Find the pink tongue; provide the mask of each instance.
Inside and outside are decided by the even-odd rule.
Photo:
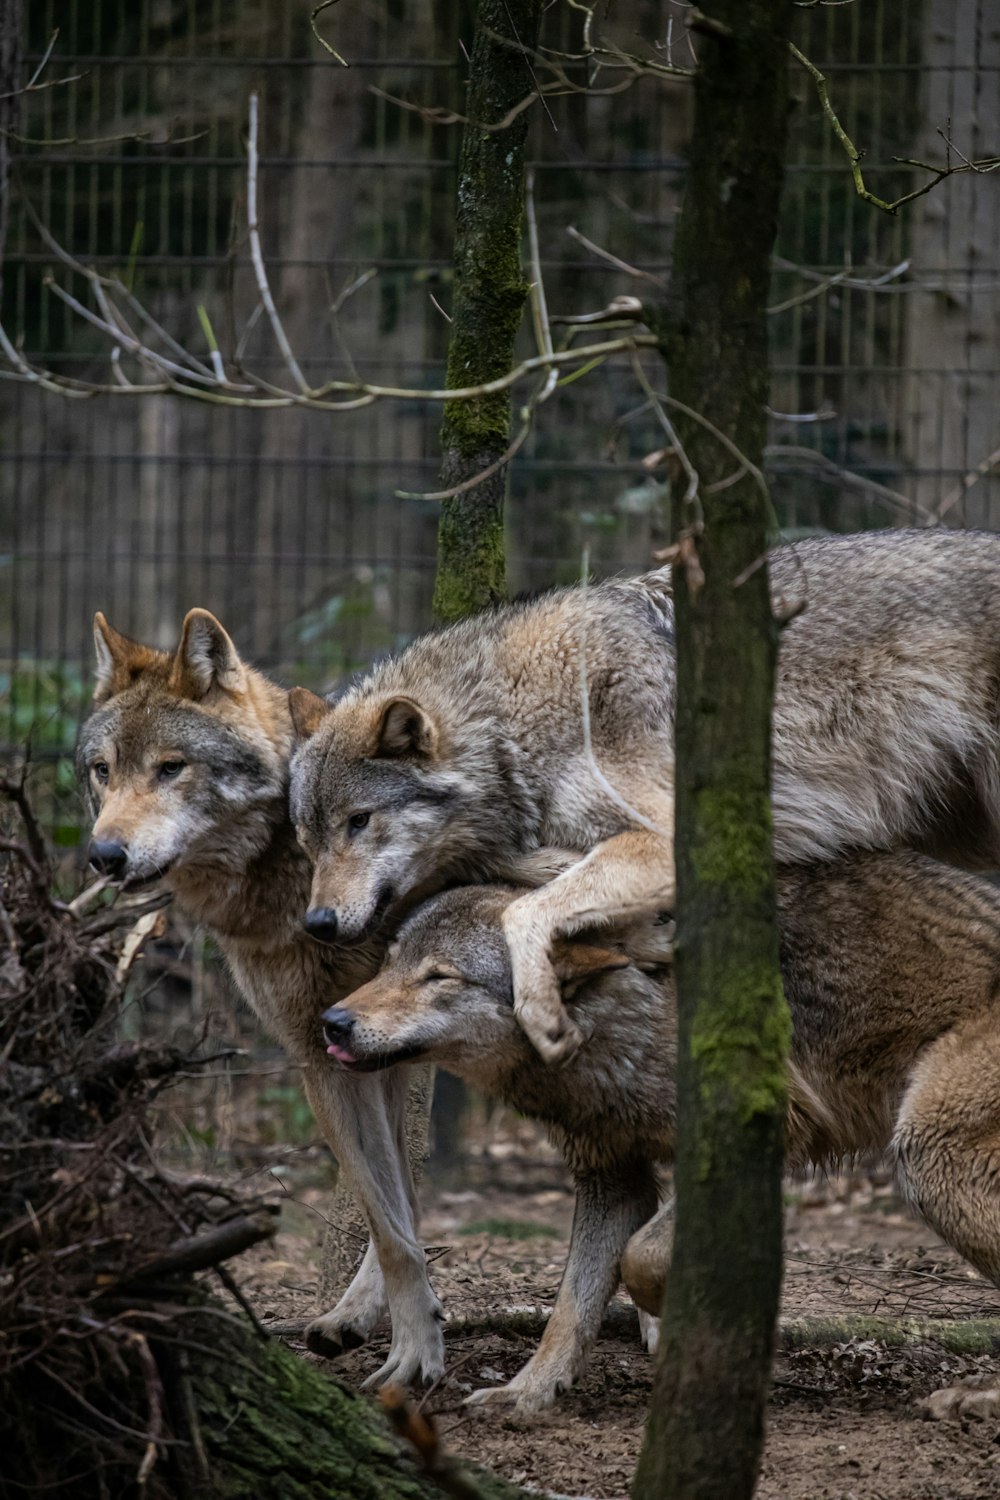
[[[327,1048],[327,1054],[344,1063],[354,1063],[356,1059],[351,1052],[347,1049],[331,1043]]]

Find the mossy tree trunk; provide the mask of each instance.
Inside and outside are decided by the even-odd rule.
[[[783,1066],[791,1030],[780,981],[771,842],[770,727],[776,645],[765,563],[770,507],[760,476],[768,399],[766,301],[785,156],[789,30],[793,0],[702,0],[689,178],[674,248],[671,296],[666,307],[648,314],[661,336],[672,396],[700,415],[739,449],[743,461],[703,423],[677,415],[679,438],[699,477],[698,500],[678,524],[692,529],[676,570],[678,675],[676,840],[678,873],[676,970],[680,1034],[676,1232],[652,1410],[633,1495],[735,1500],[752,1495],[759,1464],[781,1277]]]
[[[22,0],[4,0],[0,7],[0,287],[2,280],[7,225],[9,217],[10,177],[10,133],[18,130],[23,85],[22,68],[23,14]]]
[[[479,0],[471,55],[459,167],[454,256],[455,278],[447,374],[448,387],[476,386],[507,373],[513,366],[515,341],[528,289],[520,261],[525,182],[525,145],[529,110],[520,112],[505,128],[495,129],[534,88],[525,50],[536,48],[542,0]],[[510,443],[510,396],[503,393],[468,402],[447,403],[441,428],[443,489],[452,489],[492,467],[493,472],[463,492],[442,502],[434,599],[435,617],[445,624],[505,597],[503,516],[508,467],[500,462]]]
[[[412,1463],[374,1403],[347,1390],[273,1340],[263,1345],[246,1329],[206,1316],[203,1329],[186,1328],[187,1340],[201,1345],[202,1354],[189,1356],[187,1375],[198,1426],[186,1445],[173,1451],[186,1459],[187,1472],[178,1474],[175,1494],[242,1500],[318,1500],[430,1500],[441,1495],[441,1487]],[[475,1490],[485,1500],[516,1500],[524,1491],[478,1469],[474,1473]]]
[[[537,45],[542,0],[479,0],[470,60],[459,168],[453,260],[455,277],[447,371],[448,387],[478,385],[508,373],[514,362],[515,344],[528,290],[520,261],[525,191],[525,152],[529,111],[522,111],[502,130],[483,127],[500,124],[534,87],[526,52]],[[441,426],[442,486],[446,491],[484,474],[485,478],[441,503],[433,607],[436,619],[444,625],[504,599],[506,591],[504,529],[507,465],[501,462],[511,442],[511,399],[508,393],[446,405]],[[449,1180],[457,1168],[468,1093],[462,1081],[439,1072],[435,1086],[432,1168],[439,1180]]]

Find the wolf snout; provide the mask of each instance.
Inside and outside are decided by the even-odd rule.
[[[352,1033],[356,1023],[356,1018],[352,1012],[346,1008],[334,1006],[328,1009],[323,1016],[323,1031],[328,1053],[340,1061],[347,1062],[354,1061],[349,1045]]]
[[[128,850],[123,843],[113,840],[92,840],[89,847],[89,863],[98,872],[109,876],[113,879],[120,879],[125,875],[128,863]]]
[[[303,925],[307,933],[319,942],[330,944],[337,942],[339,923],[336,911],[328,907],[317,907],[308,909],[303,919]]]

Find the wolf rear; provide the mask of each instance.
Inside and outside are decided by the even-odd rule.
[[[576,1181],[577,1205],[569,1254],[555,1309],[536,1354],[508,1386],[479,1393],[475,1399],[513,1401],[524,1411],[547,1405],[578,1376],[622,1269],[628,1290],[646,1313],[658,1314],[670,1261],[670,1209],[656,1215],[655,1162],[672,1160],[676,1109],[676,1009],[670,963],[670,926],[645,920],[626,930],[601,929],[556,943],[552,960],[584,1041],[573,1059],[557,1071],[545,1067],[516,1024],[511,1001],[512,972],[501,921],[517,890],[489,886],[454,889],[427,902],[402,928],[379,975],[325,1015],[327,1043],[345,1071],[383,1070],[419,1058],[434,1059],[486,1093],[547,1124],[561,1144]],[[1000,892],[987,882],[914,853],[899,851],[781,872],[778,885],[784,981],[794,1025],[786,1151],[791,1166],[826,1165],[859,1152],[890,1151],[901,1189],[917,1212],[979,1270],[1000,1286]]]

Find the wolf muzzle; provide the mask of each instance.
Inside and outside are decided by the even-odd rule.
[[[90,865],[99,873],[107,875],[113,879],[121,879],[126,873],[128,862],[128,851],[125,845],[117,841],[91,840],[88,853]]]
[[[310,936],[321,943],[332,944],[337,941],[339,924],[336,911],[328,907],[309,908],[303,919],[303,927]]]

